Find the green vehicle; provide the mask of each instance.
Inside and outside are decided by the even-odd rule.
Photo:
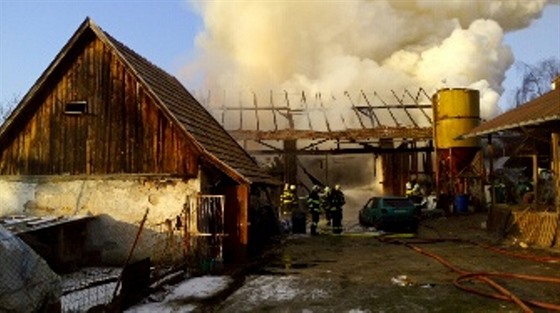
[[[419,222],[419,215],[420,211],[410,198],[402,196],[381,196],[379,197],[371,197],[359,212],[359,221],[362,226],[372,226],[377,229],[386,230],[404,230],[416,232]]]

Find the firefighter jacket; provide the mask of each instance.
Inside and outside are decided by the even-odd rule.
[[[405,194],[407,197],[420,195],[420,186],[418,183],[408,182],[406,184],[406,189]]]
[[[334,189],[336,190],[332,190],[329,199],[330,197],[330,201],[333,210],[341,210],[343,205],[345,204],[345,198],[343,193],[341,192],[343,191],[338,190]]]
[[[309,212],[314,213],[320,213],[321,209],[321,202],[320,197],[318,191],[314,190],[312,190],[309,194],[307,198],[307,205]]]
[[[331,210],[330,195],[330,191],[326,191],[320,195],[320,205],[323,211],[327,212]]]
[[[281,201],[282,211],[285,212],[292,212],[297,200],[295,193],[290,190],[286,190],[282,193],[281,197]]]

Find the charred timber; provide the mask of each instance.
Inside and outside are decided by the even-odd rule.
[[[350,140],[356,140],[378,138],[405,138],[415,140],[427,140],[432,138],[433,132],[431,127],[410,128],[402,127],[385,127],[381,128],[357,129],[334,131],[295,130],[291,129],[273,131],[275,130],[265,131],[261,130],[257,131],[253,130],[230,130],[228,131],[235,140],[287,140],[310,139]]]
[[[366,147],[362,148],[345,148],[335,149],[313,150],[297,150],[290,153],[296,155],[333,155],[356,154],[397,154],[406,153],[408,154],[418,152],[433,152],[433,147],[404,148],[392,148],[370,147]],[[248,150],[249,153],[253,155],[276,155],[283,154],[283,151],[273,150]]]

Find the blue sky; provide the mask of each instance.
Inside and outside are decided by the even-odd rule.
[[[195,14],[185,0],[141,1],[111,1],[107,0],[93,1],[76,0],[72,1],[8,0],[0,0],[0,102],[15,96],[23,97],[69,39],[78,27],[89,15],[96,24],[116,38],[158,66],[173,74],[189,62],[193,55],[194,36],[203,25],[199,16]]]
[[[560,5],[549,5],[545,10],[541,18],[534,21],[532,25],[525,29],[507,34],[505,37],[505,42],[512,47],[515,56],[516,62],[523,62],[527,64],[533,65],[541,60],[553,57],[560,59]],[[506,89],[500,100],[500,105],[503,107],[508,106],[512,96],[511,95],[512,89],[518,87],[520,79],[520,73],[514,65],[507,73],[506,81],[503,84]]]
[[[194,42],[196,34],[203,29],[202,20],[186,0],[122,0],[118,1],[102,0],[95,1],[77,0],[72,1],[8,0],[0,0],[0,103],[24,96],[85,18],[90,16],[97,25],[125,44],[170,73],[175,75],[194,59]],[[548,5],[540,19],[534,21],[529,28],[507,34],[505,41],[512,47],[516,60],[531,64],[550,57],[560,58],[560,5]],[[502,107],[519,81],[519,71],[513,65],[504,84],[506,91],[500,101]]]

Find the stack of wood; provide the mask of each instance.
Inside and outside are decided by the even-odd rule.
[[[533,245],[550,248],[551,247],[560,247],[560,242],[559,219],[560,214],[555,212],[537,212],[527,210],[520,211],[512,211],[512,221],[508,228],[509,229],[508,234],[514,236],[519,240],[529,245]]]

